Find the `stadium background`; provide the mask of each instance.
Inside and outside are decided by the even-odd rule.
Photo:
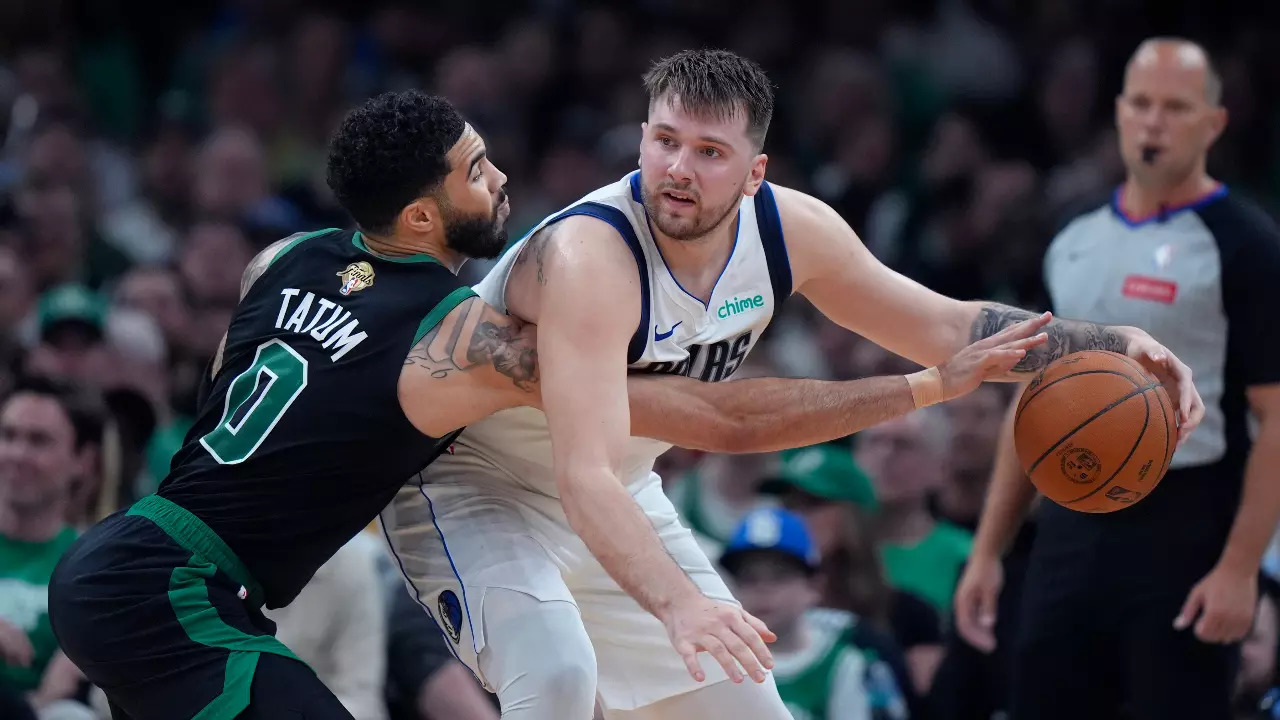
[[[813,193],[835,206],[883,261],[945,294],[1043,307],[1040,256],[1052,234],[1073,214],[1103,203],[1123,175],[1110,118],[1125,60],[1142,38],[1177,33],[1205,43],[1223,75],[1230,125],[1211,155],[1211,173],[1280,214],[1280,70],[1271,41],[1280,30],[1280,4],[1114,0],[886,0],[834,1],[658,0],[595,4],[562,0],[449,3],[240,0],[184,2],[6,0],[0,11],[0,392],[22,371],[66,377],[102,393],[114,420],[100,448],[99,471],[77,480],[67,521],[79,526],[155,487],[190,420],[198,375],[214,351],[236,301],[241,270],[260,246],[293,232],[347,223],[323,184],[326,136],[349,106],[380,90],[419,87],[448,96],[485,136],[494,162],[510,176],[513,240],[544,215],[634,168],[645,99],[638,78],[650,60],[681,48],[716,45],[746,54],[765,66],[778,88],[778,107],[766,147],[769,179]],[[863,492],[824,500],[849,508],[865,547],[845,548],[857,591],[848,610],[887,591],[880,542],[891,544],[896,529],[876,512],[875,486],[894,481],[916,488],[920,507],[961,531],[975,521],[1003,393],[994,387],[939,414],[919,438],[896,439],[922,462],[885,463]],[[848,378],[912,367],[822,320],[798,299],[789,302],[743,373]],[[805,479],[775,457],[720,458],[672,451],[662,468],[679,502],[714,515],[744,510],[759,499],[721,490],[785,476],[818,503],[814,472],[856,483],[861,476],[840,443]],[[956,651],[941,607],[934,630],[897,638],[898,622],[883,625],[902,651],[923,646],[969,682],[941,673],[911,703],[917,717],[990,717],[976,707],[998,700],[1002,669]],[[1253,656],[1262,689],[1272,686],[1276,635],[1273,621]],[[358,620],[322,617],[323,601],[292,618],[304,636],[321,634],[320,625]],[[362,632],[370,642],[389,646],[398,628],[393,611]],[[959,697],[955,684],[982,686],[988,698]],[[367,647],[327,647],[335,657],[368,653]],[[708,548],[717,547],[715,517],[706,522]],[[476,280],[487,266],[472,262],[463,272]]]

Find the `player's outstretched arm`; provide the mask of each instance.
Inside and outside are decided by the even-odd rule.
[[[766,452],[805,446],[844,437],[866,428],[906,414],[917,408],[965,395],[986,380],[1001,376],[1047,340],[1041,329],[1049,319],[1045,316],[1028,319],[968,346],[933,371],[928,370],[906,376],[871,377],[849,381],[826,381],[807,379],[753,378],[712,384],[683,377],[633,375],[629,381],[632,433],[685,447],[715,452]]]
[[[628,405],[627,354],[629,341],[640,319],[640,289],[635,260],[611,226],[590,217],[568,218],[529,239],[508,283],[508,300],[514,311],[537,323],[543,409],[551,432],[555,480],[569,524],[618,585],[648,611],[662,620],[694,679],[705,679],[696,656],[701,649],[711,653],[735,681],[744,678],[738,663],[759,683],[772,661],[762,638],[768,629],[735,606],[718,604],[706,597],[668,553],[649,520],[621,481],[622,467],[631,429]],[[602,313],[599,303],[607,297],[610,311]]]
[[[1036,314],[998,303],[983,301],[962,301],[943,296],[883,265],[868,251],[848,224],[831,207],[812,197],[790,189],[774,187],[793,275],[793,286],[834,322],[926,367],[937,365],[968,343],[987,337]],[[1054,318],[1045,329],[1049,340],[1030,353],[1000,380],[1027,381],[1051,362],[1073,352],[1090,349],[1115,351],[1136,359],[1162,379],[1179,405],[1183,440],[1203,417],[1203,404],[1193,384],[1190,369],[1145,332],[1135,327],[1106,325]]]

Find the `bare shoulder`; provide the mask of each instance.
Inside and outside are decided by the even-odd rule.
[[[634,255],[616,229],[607,222],[588,215],[575,215],[538,230],[526,240],[513,264],[506,286],[506,305],[509,312],[533,322],[539,321],[544,299],[550,294],[559,295],[568,294],[591,296],[604,292],[621,294],[638,287],[638,269]]]
[[[526,392],[534,392],[538,381],[536,327],[513,316],[503,314],[476,296],[461,303],[446,315],[436,327],[429,331],[412,347],[403,365],[423,370],[433,380],[446,380],[455,375],[466,373],[493,373],[493,379]]]
[[[857,234],[836,210],[820,199],[795,189],[772,185],[794,278],[794,284],[798,289],[808,279],[819,276],[838,267],[856,266],[872,258]]]
[[[516,261],[513,272],[527,265],[533,267],[540,284],[546,284],[549,263],[569,266],[623,263],[635,264],[633,256],[617,230],[607,222],[590,215],[574,215],[539,230],[529,238]]]

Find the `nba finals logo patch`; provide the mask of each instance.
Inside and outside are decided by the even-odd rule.
[[[457,595],[452,590],[445,590],[439,597],[437,606],[439,622],[446,633],[456,645],[460,640],[462,616],[462,609]]]
[[[344,296],[348,296],[372,285],[375,278],[375,273],[371,265],[365,261],[359,261],[348,265],[345,269],[337,274],[343,282],[339,292]]]

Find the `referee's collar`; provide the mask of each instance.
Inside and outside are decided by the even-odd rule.
[[[1147,216],[1139,218],[1129,215],[1123,207],[1122,202],[1123,184],[1117,187],[1113,192],[1110,204],[1111,209],[1114,215],[1129,227],[1136,228],[1151,222],[1167,220],[1174,215],[1185,211],[1198,209],[1208,205],[1224,197],[1229,193],[1226,183],[1220,183],[1216,188],[1191,201],[1175,206],[1161,209]]]

